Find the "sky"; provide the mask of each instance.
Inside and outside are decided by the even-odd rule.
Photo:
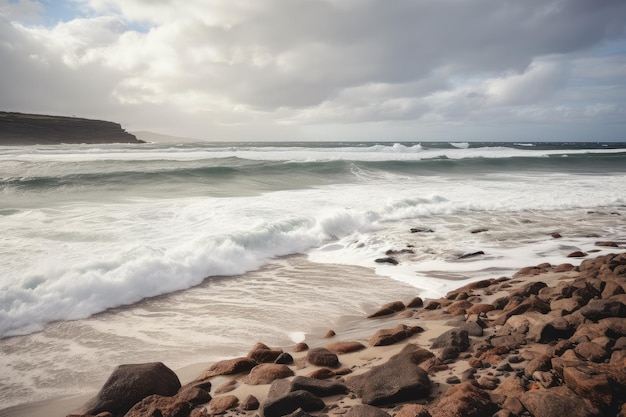
[[[0,110],[94,118],[119,122],[127,131],[143,131],[208,140],[254,140],[499,141],[626,141],[626,0],[107,0],[0,0]]]

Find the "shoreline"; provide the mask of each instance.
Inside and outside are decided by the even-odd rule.
[[[505,338],[517,333],[509,330],[509,335],[500,334],[508,324],[508,319],[496,326],[487,325],[483,336],[471,336],[472,348],[461,351],[456,358],[441,360],[440,349],[431,347],[432,340],[462,322],[469,323],[468,319],[494,322],[502,318],[495,315],[503,310],[484,307],[488,305],[493,306],[498,300],[535,283],[543,283],[547,289],[570,284],[581,278],[580,265],[569,267],[553,265],[549,267],[545,265],[525,268],[510,277],[493,279],[491,284],[481,287],[479,283],[489,280],[476,281],[453,291],[438,299],[425,300],[422,307],[408,308],[409,299],[399,300],[406,306],[396,312],[376,318],[356,317],[339,317],[333,330],[334,336],[328,338],[323,332],[330,329],[311,329],[304,339],[310,350],[296,353],[291,347],[269,348],[290,353],[294,360],[290,367],[296,376],[307,376],[326,367],[313,365],[307,361],[307,352],[335,342],[360,343],[365,347],[354,352],[337,354],[342,369],[349,369],[348,373],[331,375],[328,380],[336,381],[355,380],[356,376],[366,374],[376,367],[386,363],[410,344],[435,353],[439,359],[426,368],[431,382],[430,394],[423,399],[408,402],[396,401],[379,408],[391,416],[401,416],[401,405],[412,404],[432,408],[435,415],[447,391],[455,387],[467,386],[462,376],[473,370],[472,386],[476,386],[488,395],[491,406],[503,406],[491,400],[499,388],[504,385],[504,373],[485,366],[477,366],[477,356],[468,352],[479,345],[478,341],[492,341],[496,338]],[[249,395],[255,395],[261,404],[267,401],[270,384],[251,385],[245,382],[248,373],[229,375],[218,375],[210,378],[210,393],[213,398],[235,396],[240,404]],[[77,409],[73,407],[88,396],[49,400],[13,407],[0,411],[0,417],[14,417],[65,416]],[[379,330],[395,328],[399,325],[420,326],[424,330],[395,343],[384,346],[371,346],[369,338]],[[349,415],[351,409],[362,406],[359,396],[335,396],[325,398],[324,415]],[[199,363],[175,370],[183,386],[197,385],[199,376],[207,369],[208,363]],[[517,351],[523,365],[527,365],[535,359],[526,345],[517,340],[518,346],[506,353]],[[244,411],[237,407],[225,409],[223,415],[256,415],[260,410]],[[493,382],[493,374],[501,381],[489,390],[476,382],[482,378]],[[536,313],[532,307],[516,316],[536,320]],[[550,344],[536,342],[530,344],[543,355]],[[613,297],[624,293],[626,282],[626,270],[619,273],[625,282]],[[581,263],[590,264],[608,255],[601,255],[595,258],[580,259]],[[555,387],[538,387],[531,390],[552,393]],[[581,359],[577,353],[571,353],[567,360]],[[501,355],[492,352],[491,362],[497,362],[494,358]],[[470,312],[473,308],[486,310],[480,313]],[[211,407],[209,402],[196,408]],[[518,391],[516,395],[523,397],[526,393]],[[228,383],[232,384],[230,389],[222,388]],[[590,407],[599,407],[596,400]],[[586,361],[586,366],[598,363]],[[538,297],[541,290],[537,290],[534,299]],[[626,262],[626,253],[620,256]],[[530,382],[535,382],[531,372]],[[605,407],[617,407],[614,403]],[[266,344],[272,341],[258,341]],[[310,415],[321,415],[314,412]]]

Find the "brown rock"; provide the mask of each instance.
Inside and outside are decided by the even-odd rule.
[[[255,360],[245,357],[241,357],[239,358],[229,359],[217,362],[208,368],[201,376],[196,379],[196,381],[204,380],[215,376],[224,375],[232,375],[249,371],[258,364]]]
[[[608,358],[608,352],[601,346],[593,342],[582,342],[577,345],[574,349],[575,353],[580,357],[593,362],[601,362]]]
[[[609,300],[599,299],[595,299],[590,301],[587,305],[579,310],[579,313],[589,320],[596,321],[606,318],[622,318],[626,317],[626,305],[619,301],[608,299]]]
[[[151,394],[158,394],[164,396],[174,396],[181,386],[178,378],[175,373],[160,362],[153,363],[120,365],[115,369],[96,396],[90,400],[78,410],[76,414],[94,415],[106,411],[111,412],[114,416],[123,415],[134,405]]]
[[[569,314],[581,308],[586,302],[582,297],[576,296],[578,297],[564,298],[553,300],[550,304],[550,308],[553,310],[563,310]]]
[[[551,357],[547,355],[540,355],[542,354],[534,356],[536,357],[530,361],[526,366],[524,370],[525,375],[529,377],[533,375],[534,372],[539,371],[549,371],[552,366]]]
[[[194,405],[203,404],[209,402],[211,399],[211,397],[208,390],[199,387],[187,386],[182,388],[176,395],[178,400],[190,403]]]
[[[572,366],[564,367],[563,374],[565,385],[578,395],[591,401],[591,403],[602,410],[607,411],[610,409],[613,403],[613,396],[611,388],[612,383],[608,379],[606,374],[597,372],[593,367],[584,365]]]
[[[307,374],[308,379],[309,378],[322,380],[323,379],[328,379],[333,377],[337,375],[336,374],[333,370],[326,368],[319,368]]]
[[[325,345],[324,347],[328,350],[338,355],[350,353],[358,351],[366,348],[367,347],[359,342],[353,341],[352,342],[348,341],[339,341],[341,342],[336,342]]]
[[[491,400],[489,394],[474,385],[470,382],[464,382],[464,383],[450,387],[443,396],[438,399],[430,406],[429,411],[432,417],[448,417],[453,416],[474,417],[490,416],[496,411],[497,407]]]
[[[474,304],[473,306],[468,309],[467,308],[467,313],[470,314],[476,314],[487,313],[496,309],[495,308],[494,306],[490,304]]]
[[[232,391],[237,388],[238,384],[237,380],[233,378],[233,380],[228,381],[223,384],[215,389],[214,393],[217,394],[223,394]]]
[[[526,392],[520,397],[520,401],[533,417],[600,417],[599,410],[588,401],[576,396],[574,392],[565,387],[556,387],[548,389],[531,390]]]
[[[414,404],[405,404],[394,417],[431,417],[431,416],[426,407],[422,405]]]
[[[585,253],[581,251],[574,251],[567,255],[568,258],[578,258],[587,256],[587,253]]]
[[[246,411],[252,410],[256,410],[259,408],[260,404],[258,400],[255,396],[251,395],[248,395],[240,404],[240,409]]]
[[[384,346],[394,344],[404,340],[419,332],[423,331],[423,328],[416,326],[412,327],[401,324],[392,329],[382,329],[376,332],[369,340],[369,344],[372,346]]]
[[[248,376],[244,380],[245,383],[249,385],[258,385],[269,384],[277,379],[286,378],[294,375],[294,373],[288,366],[280,364],[271,364],[267,363],[265,364],[261,364],[252,369]]]
[[[324,336],[326,339],[334,337],[336,334],[337,333],[333,330],[331,329],[327,331],[327,332]]]
[[[187,417],[191,410],[191,406],[189,402],[181,401],[175,397],[168,397],[154,394],[156,395],[150,395],[134,405],[123,417],[144,417],[149,416],[172,417]]]
[[[258,363],[270,363],[275,361],[283,352],[281,349],[273,350],[265,346],[260,346],[256,345],[249,353],[248,351],[247,357],[254,360]]]
[[[404,310],[406,307],[404,303],[400,301],[396,301],[384,305],[378,310],[367,317],[372,318],[390,315],[400,311]]]
[[[226,395],[228,396],[215,397],[209,402],[208,407],[208,412],[210,415],[221,414],[230,409],[234,408],[238,405],[239,401],[237,397],[232,395]]]
[[[413,353],[423,350],[418,346],[408,343],[399,354],[392,356],[385,364],[377,366],[362,374],[349,377],[346,382],[353,392],[360,397],[364,404],[379,405],[400,401],[409,401],[426,397],[430,392],[431,384],[427,373],[414,362]]]
[[[296,344],[292,350],[297,353],[300,352],[307,351],[309,348],[307,344],[302,342],[301,342],[297,344]]]
[[[598,241],[600,242],[595,242],[595,246],[606,247],[619,247],[619,246],[616,242],[610,241]]]
[[[313,365],[324,367],[328,367],[333,368],[339,366],[339,361],[337,355],[329,350],[325,348],[316,348],[308,351],[307,356],[307,361]]]
[[[405,306],[408,308],[418,308],[423,307],[424,303],[423,304],[423,299],[420,297],[415,297]]]

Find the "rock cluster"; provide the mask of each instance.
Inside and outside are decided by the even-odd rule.
[[[337,416],[384,417],[513,416],[558,417],[626,416],[626,253],[585,260],[579,266],[543,264],[523,269],[511,277],[474,282],[449,293],[441,299],[423,301],[414,299],[407,303],[395,302],[384,306],[366,320],[404,322],[379,332],[401,347],[383,363],[341,368],[342,355],[359,355],[388,347],[373,347],[379,337],[372,337],[369,348],[359,341],[339,341],[309,350],[302,345],[288,353],[258,343],[246,357],[217,362],[192,382],[182,387],[173,373],[161,364],[126,365],[115,371],[97,396],[74,415],[106,417],[199,417],[219,414],[233,416]],[[232,394],[210,396],[211,384],[216,378],[232,378],[224,387],[260,384],[268,386],[267,396],[260,400],[252,395],[240,398]],[[308,367],[315,367],[314,377],[298,375]],[[286,355],[292,360],[276,363]],[[307,351],[298,357],[296,351]]]

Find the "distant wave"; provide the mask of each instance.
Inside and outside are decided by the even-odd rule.
[[[466,149],[470,147],[470,144],[467,142],[451,142],[450,145],[456,148],[462,149]]]

